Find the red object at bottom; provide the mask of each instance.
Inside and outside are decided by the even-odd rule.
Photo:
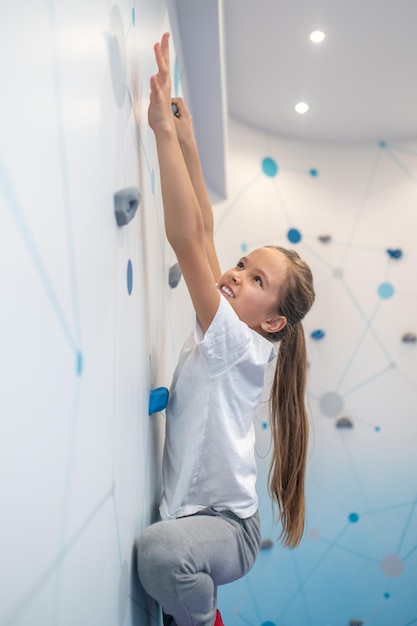
[[[218,609],[217,608],[215,622],[214,621],[214,626],[224,626],[224,624],[220,613]]]

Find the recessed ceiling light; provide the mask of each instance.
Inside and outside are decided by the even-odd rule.
[[[306,113],[309,109],[309,105],[303,102],[301,102],[295,105],[295,111],[298,113],[302,114]]]
[[[325,34],[321,31],[315,31],[310,34],[310,40],[315,43],[319,43],[323,41],[325,37]]]

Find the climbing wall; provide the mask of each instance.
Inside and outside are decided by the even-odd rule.
[[[417,577],[417,508],[415,443],[417,434],[417,256],[416,251],[417,143],[381,141],[365,145],[312,144],[261,134],[232,121],[229,127],[229,198],[216,207],[216,236],[223,266],[233,264],[245,251],[270,243],[294,248],[312,266],[318,299],[305,321],[309,361],[308,408],[312,418],[307,487],[307,526],[304,540],[297,550],[284,549],[278,544],[279,527],[275,523],[266,486],[270,449],[268,414],[262,407],[256,419],[260,506],[264,550],[248,577],[220,590],[220,605],[225,623],[258,626],[370,626],[410,626],[417,623],[415,584]]]
[[[1,68],[0,127],[0,267],[2,291],[1,305],[0,484],[1,522],[0,545],[0,626],[158,624],[159,609],[145,598],[135,575],[134,540],[154,518],[161,491],[160,468],[164,416],[148,414],[149,393],[156,387],[169,385],[173,364],[189,322],[185,290],[181,281],[175,289],[168,284],[169,270],[175,260],[164,238],[157,160],[153,136],[147,125],[149,78],[156,68],[151,47],[172,24],[165,2],[122,2],[29,0],[3,8],[0,29]],[[130,217],[140,193],[140,203],[130,223],[119,227],[115,219],[114,193],[128,189],[131,194]],[[174,43],[172,72],[176,94],[181,89]]]
[[[169,285],[169,272],[175,261],[164,239],[155,145],[146,120],[150,75],[156,70],[151,47],[164,30],[173,30],[173,92],[179,94],[194,70],[192,84],[201,98],[193,113],[196,124],[204,106],[202,143],[212,167],[210,179],[221,196],[226,187],[217,167],[224,138],[212,130],[222,105],[195,54],[213,37],[200,38],[184,60],[172,2],[136,0],[116,2],[45,0],[26,0],[3,11],[0,23],[0,270],[3,293],[1,310],[0,481],[2,531],[0,535],[0,626],[159,624],[159,609],[146,598],[135,575],[134,540],[155,517],[160,493],[160,468],[164,413],[148,416],[150,390],[169,384],[176,356],[193,318],[183,281],[174,288]],[[371,145],[322,145],[284,140],[230,123],[228,198],[215,206],[216,234],[222,265],[229,268],[247,250],[270,242],[293,247],[311,264],[316,280],[317,302],[305,322],[310,364],[308,401],[312,424],[308,479],[308,523],[304,543],[295,551],[281,549],[265,486],[269,451],[268,417],[263,410],[256,417],[260,505],[264,544],[259,560],[247,578],[220,590],[219,599],[226,625],[275,626],[361,625],[406,626],[417,623],[415,592],[417,541],[415,476],[416,402],[416,251],[417,144],[381,141]],[[131,222],[118,227],[114,213],[114,193],[128,189],[141,201]],[[203,5],[181,0],[181,14],[192,18],[188,29],[195,36]],[[209,85],[211,99],[203,96],[197,75]],[[220,149],[208,146],[214,136]]]

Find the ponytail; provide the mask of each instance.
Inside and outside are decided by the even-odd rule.
[[[305,480],[309,430],[309,423],[305,403],[305,398],[307,375],[307,358],[305,336],[301,321],[314,302],[314,293],[312,275],[309,267],[296,252],[282,248],[276,248],[288,258],[288,274],[280,292],[278,310],[279,314],[286,317],[287,323],[284,328],[274,335],[270,335],[271,340],[280,342],[274,378],[271,389],[270,402],[270,416],[273,445],[273,453],[268,476],[268,484],[270,495],[278,505],[282,529],[281,536],[284,546],[295,547],[301,542],[305,525]]]
[[[272,497],[278,504],[282,529],[281,535],[284,545],[294,547],[300,543],[303,534],[305,521],[305,497],[304,492],[309,426],[308,418],[304,402],[306,383],[306,349],[303,329],[301,323],[285,335],[280,345],[271,392],[271,424],[274,452],[269,471],[269,490]]]

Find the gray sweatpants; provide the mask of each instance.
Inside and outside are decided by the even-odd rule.
[[[139,577],[146,592],[160,603],[165,614],[172,615],[177,626],[213,626],[216,612],[217,587],[240,578],[253,566],[260,549],[260,527],[258,514],[243,520],[230,511],[219,511],[211,506],[191,516],[155,523],[144,531],[137,543],[137,561]]]

